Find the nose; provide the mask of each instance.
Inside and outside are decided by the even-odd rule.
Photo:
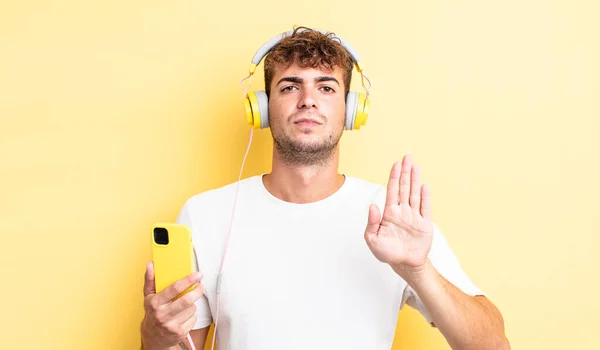
[[[314,97],[314,92],[309,89],[304,88],[300,97],[297,107],[299,109],[309,109],[313,107],[317,108],[318,106],[318,102],[315,96]]]

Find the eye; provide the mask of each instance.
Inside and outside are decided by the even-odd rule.
[[[328,93],[332,93],[336,91],[332,88],[328,86],[324,86],[321,88],[324,92]]]
[[[289,92],[297,88],[294,86],[287,86],[283,88],[282,87],[281,92]]]

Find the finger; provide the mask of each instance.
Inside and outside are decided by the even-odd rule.
[[[184,295],[180,298],[174,301],[169,307],[169,312],[171,315],[175,315],[194,304],[204,295],[204,289],[202,284],[197,284],[194,289]]]
[[[371,204],[369,208],[368,221],[367,226],[365,230],[365,239],[370,240],[371,235],[376,235],[379,230],[381,220],[381,216],[379,208],[377,204]]]
[[[399,195],[399,203],[404,203],[408,204],[409,200],[411,179],[410,175],[411,171],[411,155],[405,155],[402,162],[401,172],[400,176]]]
[[[390,177],[388,181],[387,189],[386,202],[386,206],[396,205],[398,204],[399,180],[400,176],[401,162],[396,162],[393,166],[390,173]]]
[[[420,207],[421,214],[424,218],[430,220],[432,219],[431,206],[431,197],[429,188],[424,184],[421,189],[421,209]]]
[[[183,321],[182,328],[185,330],[186,334],[189,334],[192,330],[197,321],[197,316],[194,314],[184,322]]]
[[[159,304],[167,304],[171,302],[171,300],[183,292],[189,287],[198,283],[201,281],[202,275],[200,272],[195,272],[175,282],[157,294]]]
[[[181,325],[183,324],[190,318],[196,314],[197,308],[195,305],[192,305],[180,311],[180,312],[173,316],[173,320],[177,325]]]
[[[146,266],[145,278],[144,283],[143,291],[144,293],[144,297],[149,296],[147,295],[152,294],[156,293],[155,286],[154,272],[153,263],[149,262]]]
[[[411,174],[410,199],[409,199],[411,208],[417,213],[420,209],[420,203],[421,199],[420,194],[421,190],[420,179],[420,167],[416,164],[412,167]]]

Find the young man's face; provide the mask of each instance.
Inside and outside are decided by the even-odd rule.
[[[330,156],[337,145],[344,129],[345,115],[345,92],[343,72],[337,67],[332,70],[325,70],[321,68],[302,68],[295,64],[287,68],[283,65],[277,66],[272,80],[269,101],[269,121],[276,148],[283,156],[284,160],[299,165],[310,165],[325,161]]]

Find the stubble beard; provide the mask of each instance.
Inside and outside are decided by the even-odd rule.
[[[343,125],[339,125],[339,129],[333,131],[324,138],[314,142],[302,142],[293,139],[279,128],[271,128],[271,132],[274,140],[274,145],[283,163],[292,166],[320,166],[325,165],[331,160],[335,150],[339,143],[343,130]]]

